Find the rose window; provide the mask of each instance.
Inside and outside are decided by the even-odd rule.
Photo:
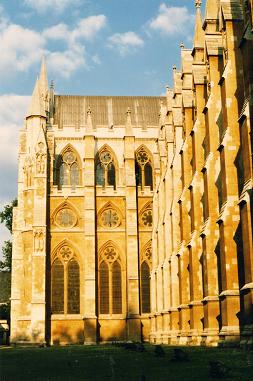
[[[114,228],[120,225],[120,219],[116,211],[112,209],[108,209],[104,211],[101,216],[101,222],[104,227]]]
[[[67,228],[72,227],[75,225],[76,221],[76,217],[73,212],[70,208],[64,208],[57,213],[56,218],[55,220],[58,225],[64,228]]]
[[[140,163],[138,164],[145,165],[149,160],[149,158],[147,154],[144,150],[142,150],[138,152],[137,155],[137,161]]]
[[[152,227],[153,218],[152,215],[152,210],[148,210],[144,212],[141,217],[142,222],[144,226]]]

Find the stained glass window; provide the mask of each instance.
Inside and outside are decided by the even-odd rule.
[[[150,164],[148,163],[147,163],[144,168],[145,184],[145,186],[150,186],[151,190],[153,190],[153,181],[152,168]]]
[[[107,263],[104,260],[100,265],[99,274],[100,280],[99,278],[100,304],[100,313],[103,314],[109,314],[109,271]]]
[[[104,169],[103,165],[99,162],[96,166],[96,185],[102,185],[103,187],[104,183]]]
[[[73,259],[69,261],[68,266],[68,295],[67,293],[68,299],[68,307],[67,312],[70,314],[78,314],[80,311],[80,281],[79,266],[77,262]]]
[[[149,313],[150,311],[150,270],[148,264],[144,261],[141,266],[141,307],[142,313]]]
[[[59,259],[56,259],[52,266],[52,313],[57,314],[65,313],[64,312],[64,267],[62,263]]]
[[[103,187],[108,186],[112,186],[116,189],[116,174],[115,165],[113,161],[113,157],[111,153],[106,149],[105,149],[101,151],[103,152],[99,152],[97,157],[96,172],[96,185],[102,185]]]
[[[112,268],[112,313],[115,314],[121,314],[122,312],[122,288],[121,271],[121,267],[120,265],[117,261],[113,263]]]
[[[76,187],[74,186],[79,185],[80,181],[79,167],[76,156],[71,150],[66,151],[61,158],[58,158],[58,168],[56,168],[56,171],[59,171],[59,181],[58,185],[60,189],[62,185]]]

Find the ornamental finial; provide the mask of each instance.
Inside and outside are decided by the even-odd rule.
[[[202,0],[195,0],[195,6],[196,8],[200,8],[202,3]]]

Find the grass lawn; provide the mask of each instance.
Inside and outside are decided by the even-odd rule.
[[[73,381],[77,380],[86,381],[108,380],[115,381],[178,381],[185,380],[190,381],[215,380],[209,376],[209,361],[221,361],[232,370],[226,380],[232,381],[247,381],[253,378],[253,353],[242,351],[238,349],[206,348],[182,348],[189,356],[189,361],[183,362],[170,361],[173,355],[173,347],[163,346],[165,353],[164,357],[154,357],[154,346],[145,345],[146,351],[141,353],[113,345],[102,345],[98,346],[75,346],[40,348],[0,348],[0,381]]]

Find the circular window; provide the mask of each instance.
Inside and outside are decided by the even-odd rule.
[[[116,211],[113,209],[106,209],[101,215],[100,221],[101,221],[102,226],[106,227],[107,228],[115,228],[119,226],[120,224],[120,218]]]
[[[60,227],[67,228],[73,227],[76,223],[77,218],[76,217],[72,210],[69,208],[64,208],[57,213],[55,220],[56,222]]]
[[[74,162],[76,159],[76,158],[73,152],[69,151],[67,152],[63,155],[63,159],[66,163],[70,164]]]
[[[153,220],[152,211],[151,209],[147,210],[141,215],[141,220],[143,225],[145,226],[152,227]]]
[[[102,163],[107,164],[110,162],[111,162],[112,158],[110,153],[107,151],[105,151],[100,154],[100,159]]]

